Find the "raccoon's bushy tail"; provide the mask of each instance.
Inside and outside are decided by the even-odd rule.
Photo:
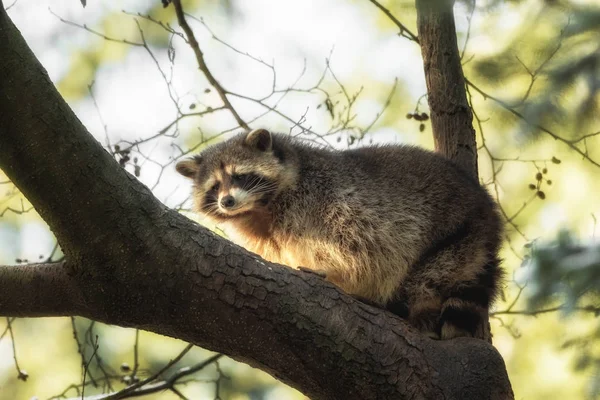
[[[473,337],[491,341],[488,319],[489,307],[499,293],[502,271],[497,255],[500,239],[500,230],[498,220],[493,213],[488,212],[475,218],[466,218],[462,225],[433,244],[412,267],[396,298],[386,306],[389,310],[403,316],[403,304],[410,323],[426,334],[434,338],[449,339],[461,336]]]
[[[442,304],[440,317],[438,323],[440,339],[450,339],[455,337],[468,336],[478,338],[491,342],[491,335],[488,317],[490,303],[496,295],[498,282],[502,278],[498,260],[494,258],[485,265],[475,281],[461,283],[451,291],[449,297],[444,300]]]
[[[408,312],[403,315],[399,311],[398,303],[394,304],[395,307],[387,307],[392,311],[402,316],[407,315],[409,321],[425,334],[433,338],[450,339],[457,337],[474,337],[492,342],[488,319],[488,309],[499,291],[499,283],[502,277],[502,271],[499,267],[497,259],[493,258],[488,261],[477,276],[473,279],[462,281],[458,280],[445,287],[438,287],[439,292],[427,290],[440,284],[440,282],[427,282],[420,281],[418,285],[420,290],[416,291],[417,295],[409,299],[407,303]],[[435,261],[439,262],[447,257],[453,257],[455,248],[437,256]],[[435,274],[448,283],[454,276],[440,276]],[[435,262],[426,267],[436,267]]]

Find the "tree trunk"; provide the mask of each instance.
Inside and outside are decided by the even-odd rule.
[[[59,95],[44,70],[6,14],[0,6],[0,167],[35,207],[54,232],[66,256],[63,263],[0,267],[0,315],[25,317],[75,315],[126,327],[135,327],[181,339],[260,368],[314,399],[512,399],[512,392],[503,361],[495,349],[483,341],[472,339],[434,341],[421,336],[401,319],[385,311],[360,303],[316,276],[269,263],[214,234],[160,203],[143,184],[122,169],[88,132]]]
[[[454,0],[417,0],[417,21],[419,38],[422,54],[428,94],[428,101],[430,106],[432,127],[436,151],[440,152],[458,164],[468,173],[477,179],[478,175],[477,166],[477,150],[475,132],[472,123],[472,112],[467,100],[464,77],[457,42],[453,11]]]

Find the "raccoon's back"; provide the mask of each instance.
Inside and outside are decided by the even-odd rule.
[[[328,213],[334,212],[334,208],[348,208],[358,220],[368,218],[383,228],[392,224],[390,229],[420,232],[430,237],[444,234],[481,206],[492,209],[494,203],[488,194],[478,183],[455,164],[437,154],[411,146],[386,145],[337,152],[307,147],[298,148],[299,180],[297,190],[289,193],[283,207],[289,207],[291,212],[306,215],[306,220],[318,225],[323,224]]]
[[[273,238],[284,253],[278,261],[293,267],[300,265],[311,268],[326,269],[331,279],[349,292],[383,303],[389,299],[410,269],[425,254],[473,220],[490,225],[490,238],[481,238],[482,242],[491,242],[490,248],[497,246],[498,219],[491,198],[481,186],[451,162],[433,153],[413,147],[397,146],[371,147],[348,151],[337,152],[301,146],[297,149],[299,180],[295,188],[284,193],[274,204],[274,222]]]

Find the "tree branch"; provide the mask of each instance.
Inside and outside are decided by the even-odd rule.
[[[175,359],[169,363],[157,373],[135,385],[130,386],[120,391],[98,399],[107,400],[115,400],[142,396],[174,388],[178,381],[182,378],[193,374],[216,362],[223,355],[217,354],[191,367],[186,367],[182,368],[165,380],[153,382],[159,376],[167,369],[180,359]]]
[[[385,14],[400,30],[400,34],[408,39],[413,41],[419,45],[419,40],[417,36],[410,30],[401,22],[386,8],[379,2],[376,0],[368,0],[373,4]]]
[[[2,291],[0,298],[0,309],[2,315],[37,317],[42,316],[60,316],[77,315],[83,312],[83,303],[81,294],[76,281],[69,276],[69,268],[64,261],[57,263],[20,265],[16,266],[8,266],[0,265],[0,287]]]
[[[251,130],[247,124],[239,115],[227,97],[227,92],[216,79],[208,68],[204,59],[204,55],[200,48],[193,31],[187,22],[180,0],[173,0],[172,2],[175,9],[178,22],[184,31],[188,42],[194,52],[199,68],[203,73],[209,82],[216,90],[224,105],[231,113],[240,127],[244,128],[246,130]]]
[[[600,307],[590,305],[582,306],[577,306],[561,305],[552,307],[538,309],[524,310],[510,310],[512,309],[501,310],[490,313],[490,315],[494,316],[505,315],[519,315],[532,316],[534,317],[543,314],[550,313],[558,311],[571,312],[586,312],[591,313],[597,316],[600,314]]]
[[[435,146],[436,150],[454,161],[475,178],[478,178],[477,157],[477,149],[475,133],[472,123],[473,115],[467,100],[465,82],[457,42],[453,10],[454,0],[416,0],[418,37],[411,32],[387,9],[375,0],[368,0],[377,7],[411,40],[420,45],[422,53]]]
[[[471,109],[467,101],[464,77],[460,60],[457,42],[453,11],[454,0],[417,0],[417,20],[420,43],[422,51],[434,139],[436,150],[454,161],[474,177],[478,177],[477,164],[477,149],[474,129],[472,123],[473,118]]]

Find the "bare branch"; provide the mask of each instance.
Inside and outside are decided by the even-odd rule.
[[[225,108],[229,110],[239,125],[246,130],[250,129],[246,122],[241,117],[232,105],[227,97],[227,92],[216,79],[212,74],[205,62],[203,53],[200,48],[193,31],[187,22],[180,0],[173,0],[173,5],[174,5],[178,21],[185,33],[188,43],[194,52],[199,68],[203,73],[209,82],[215,89],[223,102]]]
[[[509,309],[497,311],[490,313],[490,315],[498,316],[501,315],[516,315],[533,316],[560,311],[573,311],[591,313],[595,315],[600,315],[600,307],[588,305],[586,306],[575,306],[562,305],[558,306],[539,309],[531,310],[511,310]]]
[[[11,343],[12,347],[14,364],[17,371],[17,378],[20,380],[25,381],[28,379],[28,375],[26,371],[20,368],[17,357],[16,344],[13,329],[12,323],[14,322],[15,318],[11,318],[7,317],[6,319],[7,325],[6,331],[10,334]],[[4,332],[3,334],[2,336],[4,336]]]
[[[135,340],[133,348],[134,350],[134,365],[130,375],[130,376],[136,380],[139,367],[139,335],[140,331],[139,329],[135,329]]]
[[[69,274],[69,266],[64,262],[19,265],[15,266],[0,265],[0,285],[3,289],[0,298],[0,309],[3,315],[36,317],[34,316],[61,316],[78,315],[82,310],[82,295],[80,290]]]
[[[99,348],[98,343],[98,336],[96,336],[95,342],[93,348],[93,352],[88,362],[84,363],[84,370],[82,379],[82,383],[85,383],[88,370],[90,364],[95,356],[98,349]],[[81,393],[82,400],[85,396],[85,385],[83,385],[82,388],[82,395]]]
[[[534,124],[533,126],[541,131],[546,133],[554,139],[563,143],[571,149],[582,156],[585,159],[594,165],[600,168],[600,163],[590,158],[588,154],[575,145],[578,142],[584,138],[570,140],[562,137],[544,126],[540,124]],[[466,78],[465,79],[466,83],[485,98],[489,98],[518,118],[528,123],[524,115],[504,101],[496,97],[485,92]],[[589,137],[597,135],[595,133],[589,135]]]
[[[413,33],[403,24],[386,8],[380,3],[376,0],[368,0],[378,8],[386,15],[387,15],[394,24],[400,28],[400,34],[408,39],[413,41],[419,45],[419,40],[415,34]]]
[[[160,376],[171,367],[176,364],[190,351],[193,346],[192,344],[188,344],[177,356],[158,371],[146,379],[129,386],[118,393],[112,394],[105,399],[108,400],[115,400],[123,398],[146,385],[150,383]]]
[[[145,383],[136,387],[135,389],[130,390],[135,384],[121,391],[106,397],[99,397],[103,400],[114,400],[142,396],[166,390],[178,390],[174,387],[181,379],[197,372],[216,362],[223,355],[217,354],[191,367],[185,367],[180,369],[166,380],[154,382],[152,382],[180,359],[175,359],[151,377],[143,381]],[[182,357],[185,353],[183,352],[179,355]]]
[[[33,210],[33,206],[30,206],[26,208],[24,207],[24,203],[22,199],[21,200],[21,207],[22,208],[18,209],[11,207],[7,207],[0,212],[0,217],[4,216],[6,212],[11,212],[18,215],[27,213]]]
[[[94,35],[104,39],[105,40],[113,42],[125,44],[129,45],[134,46],[144,47],[145,43],[135,42],[125,39],[119,39],[107,36],[100,32],[94,30],[94,29],[90,28],[86,25],[81,25],[65,19],[60,16],[54,12],[49,7],[48,11],[62,22],[69,25],[86,30]]]

